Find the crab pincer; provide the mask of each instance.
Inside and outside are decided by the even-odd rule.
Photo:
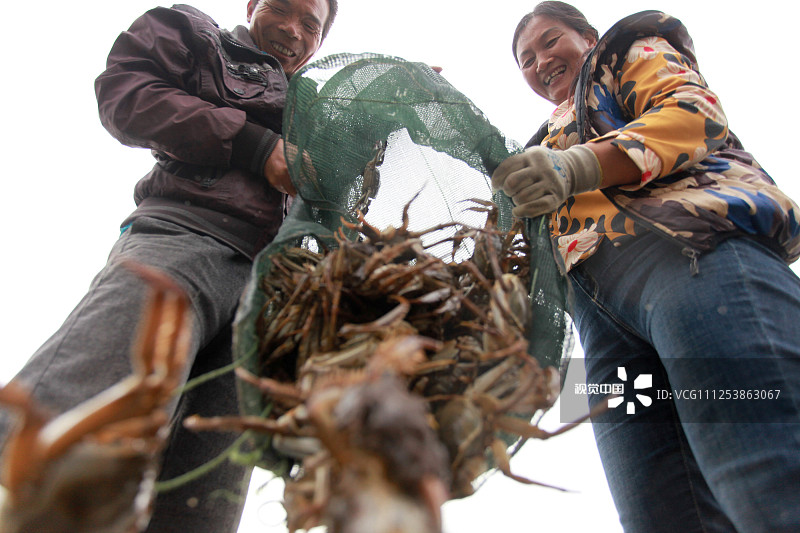
[[[169,416],[166,409],[181,381],[190,343],[192,317],[188,298],[179,285],[160,271],[139,264],[125,263],[127,267],[144,280],[150,296],[140,321],[137,339],[131,351],[133,374],[59,416],[53,416],[36,403],[24,386],[13,382],[0,389],[0,403],[18,412],[18,424],[4,450],[0,479],[5,490],[0,507],[0,532],[128,533],[142,530],[148,522],[159,456],[165,444]]]

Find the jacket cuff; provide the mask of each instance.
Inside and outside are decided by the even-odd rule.
[[[231,166],[249,171],[258,176],[264,177],[264,166],[280,138],[280,135],[268,129],[250,122],[246,122],[243,128],[234,138],[232,142]]]

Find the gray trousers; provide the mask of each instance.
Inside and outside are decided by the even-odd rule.
[[[231,325],[239,298],[249,277],[252,263],[249,259],[212,238],[197,234],[175,224],[150,218],[139,218],[127,229],[113,247],[106,265],[94,279],[86,295],[55,334],[36,352],[15,378],[32,390],[38,402],[56,412],[63,412],[111,386],[131,373],[130,352],[143,308],[147,288],[140,279],[118,263],[124,258],[161,269],[183,286],[188,293],[196,316],[186,380],[231,363]],[[186,532],[228,533],[237,529],[251,469],[227,463],[203,477],[176,489],[158,493],[153,517],[147,531],[153,533]],[[196,433],[185,430],[179,422],[191,413],[205,416],[237,414],[238,410],[234,376],[228,373],[182,395],[173,405],[172,429],[159,480],[168,480],[189,471],[215,457],[233,443],[237,435],[217,433]],[[10,417],[4,412],[0,424],[0,434],[4,440],[9,430]]]

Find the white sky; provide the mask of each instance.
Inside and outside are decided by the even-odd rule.
[[[133,209],[132,187],[153,165],[148,151],[120,146],[99,124],[92,82],[103,69],[112,40],[138,16],[156,4],[153,0],[4,2],[2,43],[6,59],[0,91],[4,103],[1,151],[5,179],[0,200],[0,223],[4,252],[0,322],[6,345],[0,365],[0,382],[8,381],[33,351],[54,331],[85,292],[92,277],[101,268],[118,233],[119,222]],[[795,81],[796,25],[800,10],[797,3],[770,0],[720,3],[697,0],[613,1],[577,0],[573,2],[602,33],[623,16],[642,9],[661,9],[683,20],[693,37],[702,72],[723,103],[731,128],[785,191],[800,200],[800,182],[791,163],[796,115],[791,96]],[[501,0],[479,3],[454,0],[341,0],[339,16],[317,57],[340,52],[378,52],[444,67],[443,75],[477,104],[500,130],[523,144],[552,110],[552,105],[533,94],[522,80],[510,51],[511,36],[518,20],[538,1]],[[573,432],[550,441],[529,443],[512,465],[520,474],[577,491],[569,495],[494,478],[473,497],[445,505],[445,529],[450,532],[531,529],[573,531],[620,532],[620,528],[597,458],[590,427],[585,424]],[[245,23],[246,0],[202,0],[192,3],[228,28]],[[285,531],[285,526],[267,527],[260,519],[275,521],[275,513],[259,512],[255,502],[247,511],[239,533]]]

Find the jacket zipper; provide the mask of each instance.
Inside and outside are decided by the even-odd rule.
[[[589,122],[587,109],[588,93],[592,84],[590,77],[590,67],[597,49],[596,45],[584,61],[575,87],[576,115],[577,127],[580,143],[587,143],[587,134],[585,130]],[[605,197],[621,212],[657,235],[673,243],[677,243],[682,246],[681,253],[690,258],[690,273],[693,277],[699,273],[698,261],[701,251],[690,243],[686,242],[679,238],[668,234],[621,206],[609,195],[604,193]],[[584,112],[586,116],[584,121]],[[581,93],[578,99],[579,92]]]
[[[677,237],[670,235],[622,206],[609,195],[604,193],[604,195],[619,211],[650,231],[672,243],[676,243],[680,245],[682,255],[687,256],[690,260],[690,272],[691,276],[695,276],[699,274],[699,269],[698,260],[702,252],[697,248]]]
[[[690,272],[691,276],[699,275],[699,268],[698,261],[701,251],[690,243],[683,240],[677,237],[670,235],[627,209],[618,204],[609,194],[604,193],[604,196],[622,213],[654,233],[659,236],[673,243],[678,243],[681,247],[681,254],[690,258]],[[587,142],[585,133],[580,129],[585,127],[582,118],[583,109],[579,110],[580,103],[585,105],[585,100],[582,96],[580,99],[576,99],[576,117],[578,124],[578,131],[581,143]],[[594,48],[584,63],[583,68],[588,64],[596,49]]]
[[[247,46],[232,37],[226,33],[220,32],[219,35],[220,39],[225,40],[225,42],[239,49],[258,56],[265,56],[272,57],[264,51]],[[285,75],[281,63],[276,60],[277,66],[276,70]],[[275,68],[271,64],[269,68]]]

